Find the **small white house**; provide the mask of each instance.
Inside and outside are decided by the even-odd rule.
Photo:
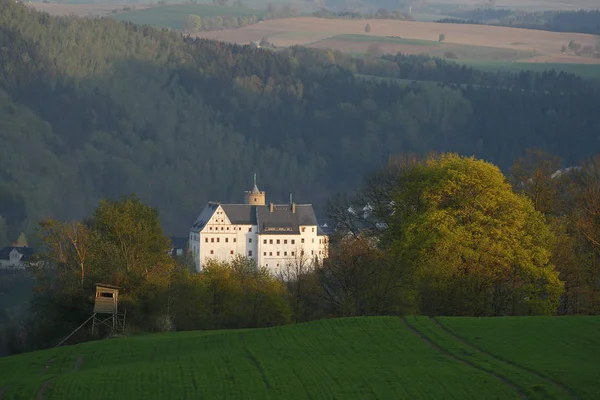
[[[31,248],[27,247],[16,247],[11,246],[0,249],[0,269],[25,269],[29,260],[35,251]]]

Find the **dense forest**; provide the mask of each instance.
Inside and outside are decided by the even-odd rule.
[[[32,241],[38,220],[51,216],[61,219],[79,219],[88,214],[101,198],[114,198],[134,191],[142,200],[159,209],[166,234],[184,234],[207,200],[240,201],[254,171],[271,201],[284,201],[292,191],[297,201],[315,203],[318,210],[332,193],[353,191],[366,171],[377,170],[393,153],[446,150],[483,157],[505,169],[529,147],[538,146],[562,156],[568,166],[595,152],[597,132],[600,125],[598,85],[564,74],[489,75],[430,58],[397,56],[380,59],[353,59],[341,53],[294,48],[277,52],[184,37],[179,33],[105,19],[55,18],[7,0],[0,0],[0,133],[3,146],[0,173],[0,212],[6,240],[14,240],[23,230]],[[408,84],[387,79],[367,79],[356,74],[435,81],[440,84]]]
[[[582,33],[600,35],[600,10],[554,11],[527,12],[502,9],[477,9],[463,11],[449,12],[448,15],[456,18],[444,18],[438,21],[442,23],[452,23],[485,24],[544,30],[558,32],[565,32]]]

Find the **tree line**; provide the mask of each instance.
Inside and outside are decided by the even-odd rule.
[[[0,135],[3,145],[0,178],[0,237],[10,244],[24,231],[32,248],[40,244],[34,233],[38,221],[51,216],[59,220],[80,220],[91,213],[101,198],[116,198],[134,191],[143,201],[161,211],[161,223],[168,234],[182,236],[207,201],[238,202],[251,184],[251,173],[255,171],[272,201],[286,201],[291,191],[299,202],[314,203],[318,213],[331,194],[356,190],[364,174],[382,167],[391,155],[401,152],[454,151],[487,159],[506,171],[524,148],[538,146],[562,156],[568,165],[594,153],[590,143],[600,122],[598,84],[573,75],[553,73],[490,74],[429,57],[397,55],[362,59],[333,51],[292,48],[272,51],[185,37],[180,33],[101,18],[53,17],[7,0],[0,0]],[[368,79],[372,75],[391,79]]]
[[[473,10],[446,12],[454,18],[444,18],[435,22],[444,23],[483,24],[516,27],[530,29],[536,29],[557,32],[568,32],[600,35],[600,10],[554,11],[545,11],[529,12],[500,9],[477,9]]]
[[[330,239],[330,257],[317,262],[298,256],[274,272],[257,265],[253,260],[239,255],[230,262],[208,260],[200,273],[195,273],[191,254],[178,258],[168,256],[169,244],[161,228],[158,210],[141,202],[134,194],[117,200],[102,200],[94,212],[79,223],[46,219],[38,225],[44,248],[30,266],[36,283],[28,317],[14,321],[3,331],[1,347],[4,352],[15,353],[54,346],[92,314],[95,282],[106,282],[120,286],[119,308],[127,311],[127,333],[265,327],[328,318],[349,316],[421,314],[435,316],[595,315],[600,313],[599,257],[600,159],[597,155],[574,167],[564,169],[560,158],[533,148],[515,162],[507,177],[492,163],[451,153],[409,154],[393,156],[384,168],[365,177],[362,187],[351,196],[340,194],[331,198],[327,207],[328,217],[335,229]],[[70,343],[103,338],[111,332],[92,332],[87,326],[70,339]]]

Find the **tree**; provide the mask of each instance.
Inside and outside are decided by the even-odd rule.
[[[374,58],[379,57],[384,54],[384,52],[380,45],[376,43],[371,43],[368,47],[366,51],[368,57],[370,58]]]
[[[202,20],[200,16],[192,14],[187,17],[185,23],[185,29],[190,32],[194,33],[197,32],[202,29]]]
[[[134,194],[117,200],[102,200],[92,216],[91,226],[97,237],[100,253],[104,257],[106,265],[106,272],[110,272],[113,276],[106,276],[114,284],[123,286],[132,285],[155,278],[159,279],[174,266],[174,261],[168,254],[170,247],[169,239],[164,235],[160,222],[158,210],[143,204]]]
[[[8,245],[8,231],[6,221],[3,216],[0,215],[0,247],[4,247],[4,246]]]
[[[391,251],[419,281],[420,307],[423,313],[438,315],[484,315],[551,314],[556,312],[563,286],[549,258],[554,238],[543,217],[527,198],[515,194],[498,168],[486,162],[451,154],[443,154],[427,160],[402,174],[396,191],[393,220],[390,226]]]
[[[525,156],[516,160],[510,172],[510,179],[516,191],[524,194],[530,198],[536,210],[546,215],[557,212],[560,207],[561,200],[560,195],[562,181],[560,177],[561,160],[560,157],[548,154],[540,149],[526,149]]]
[[[438,41],[441,42],[445,41],[446,37],[446,35],[442,33],[441,34],[440,32]]]
[[[90,263],[89,257],[93,250],[93,244],[92,235],[89,229],[81,223],[65,223],[51,219],[40,222],[40,227],[42,239],[45,245],[46,251],[42,253],[42,259],[51,263],[53,267],[58,269],[63,277],[64,283],[68,284],[69,278],[76,279],[79,283],[80,288],[84,288],[87,267]]]
[[[316,272],[314,262],[309,261],[308,257],[300,252],[297,253],[293,260],[285,263],[275,275],[278,280],[285,286],[287,290],[286,297],[291,309],[294,322],[303,322],[308,321],[322,317],[320,300],[322,296],[322,292]]]
[[[369,23],[368,22],[365,26],[364,30],[366,33],[370,33],[371,31],[371,27]]]
[[[24,232],[21,232],[17,239],[13,244],[15,246],[20,247],[24,247],[28,246],[28,242]]]

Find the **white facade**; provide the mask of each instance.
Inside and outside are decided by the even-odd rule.
[[[193,255],[197,272],[208,260],[229,261],[238,254],[255,260],[257,265],[267,267],[271,272],[276,273],[287,264],[299,259],[311,261],[326,258],[328,250],[328,237],[320,231],[311,205],[296,205],[295,203],[282,205],[257,203],[255,198],[251,198],[247,194],[260,193],[256,187],[252,192],[246,192],[247,204],[230,204],[208,203],[190,230],[189,241],[189,249]]]

